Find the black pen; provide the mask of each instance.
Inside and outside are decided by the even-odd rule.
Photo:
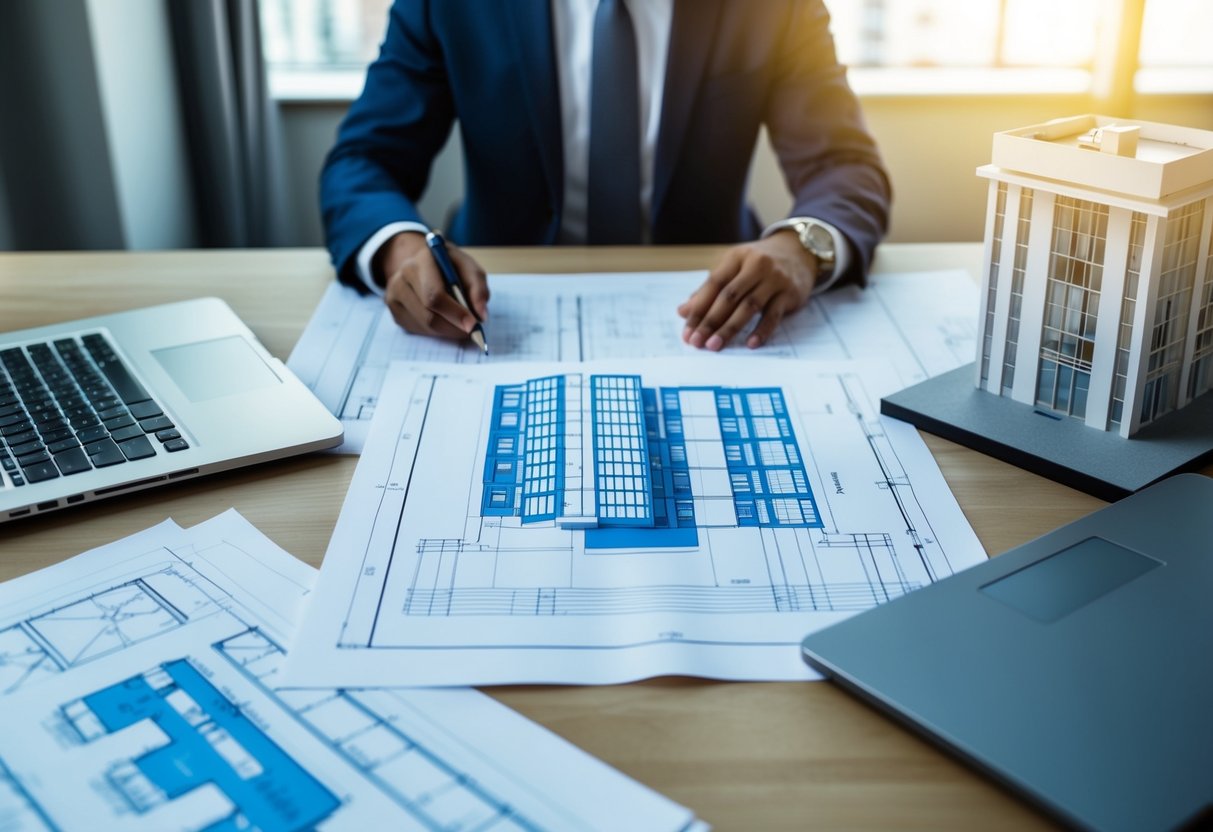
[[[469,334],[472,341],[481,348],[484,354],[488,354],[487,342],[479,315],[473,310],[466,297],[458,273],[451,260],[442,235],[434,230],[426,234],[426,242],[444,280],[448,293],[475,318],[476,323]]]

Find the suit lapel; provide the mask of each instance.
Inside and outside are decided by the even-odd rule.
[[[704,69],[714,41],[721,0],[675,0],[666,70],[661,119],[654,165],[654,186],[652,200],[652,215],[656,216],[668,190],[684,139],[689,119],[695,103]]]
[[[506,15],[519,70],[523,74],[522,95],[535,135],[554,209],[559,213],[563,202],[563,155],[561,131],[560,99],[549,0],[510,0],[500,4]],[[501,102],[503,107],[511,106],[509,102]]]

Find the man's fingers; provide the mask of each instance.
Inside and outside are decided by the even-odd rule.
[[[459,272],[467,300],[481,320],[487,320],[490,295],[486,273],[473,258],[452,245],[450,248],[453,260]]]
[[[711,307],[721,289],[736,275],[743,258],[739,249],[730,249],[704,282],[677,310],[678,314],[686,320],[683,336],[684,342],[688,342],[691,335],[698,327],[703,317]]]
[[[764,345],[769,341],[787,311],[788,305],[783,292],[774,296],[768,303],[754,329],[746,341],[746,346],[751,349],[755,349]]]
[[[470,313],[461,306],[446,292],[444,283],[436,293],[427,283],[420,288],[412,283],[406,283],[402,300],[423,333],[453,340],[464,340],[476,322]]]
[[[775,287],[765,282],[760,282],[736,304],[731,315],[705,341],[705,349],[717,351],[727,346],[756,316],[763,314],[775,292]]]
[[[763,257],[748,257],[742,264],[741,269],[735,277],[721,288],[711,306],[704,315],[695,330],[689,337],[689,344],[715,351],[721,349],[736,332],[747,322],[762,311],[773,289],[763,294],[754,295],[755,290],[770,273],[770,263]],[[733,317],[740,317],[743,323],[731,331],[720,331]]]
[[[447,290],[445,282],[436,264],[431,262],[420,265],[415,279],[406,283],[415,295],[416,302],[412,304],[408,298],[402,298],[420,324],[437,331],[439,321],[444,321],[465,335],[470,332],[476,322],[474,316],[457,302]]]

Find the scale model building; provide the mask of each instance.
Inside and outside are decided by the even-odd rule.
[[[1086,115],[995,134],[991,162],[977,171],[990,182],[985,240],[985,267],[977,367],[977,387],[1126,438],[1213,388],[1213,132],[1161,124]]]

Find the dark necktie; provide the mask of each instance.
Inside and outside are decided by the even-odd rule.
[[[588,191],[587,198],[587,242],[592,245],[641,243],[642,222],[640,200],[640,130],[637,47],[631,17],[623,0],[599,0],[594,23],[592,60]]]

